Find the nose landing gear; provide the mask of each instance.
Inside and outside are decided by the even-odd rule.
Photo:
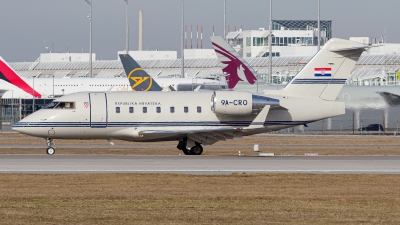
[[[55,149],[51,147],[49,147],[48,149],[47,147],[46,153],[49,155],[53,155],[55,153]]]
[[[52,139],[51,138],[47,138],[46,140],[46,144],[48,147],[46,151],[47,154],[49,155],[53,155],[55,152],[54,144]]]

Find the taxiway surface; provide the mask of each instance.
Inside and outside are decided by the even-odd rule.
[[[277,156],[271,157],[249,156],[212,156],[156,155],[152,156],[138,155],[63,155],[59,154],[50,156],[46,155],[0,155],[0,173],[173,173],[196,174],[218,174],[245,173],[316,173],[339,174],[359,174],[363,173],[378,174],[400,174],[400,156]]]

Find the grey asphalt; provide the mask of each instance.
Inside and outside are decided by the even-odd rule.
[[[170,156],[156,155],[152,156],[134,155],[56,155],[51,156],[47,155],[0,155],[0,173],[54,173],[58,174],[71,173],[171,173],[194,174],[220,174],[243,173],[288,173],[343,174],[400,174],[400,156],[276,156],[272,157],[250,156],[188,156],[182,155]]]
[[[354,148],[373,149],[377,148],[386,149],[398,149],[400,146],[392,145],[385,146],[379,145],[360,146],[354,145],[344,145],[340,146],[330,145],[277,145],[260,145],[259,148],[262,149],[287,148],[290,149],[310,149],[314,148],[323,149],[333,149],[331,148],[340,149],[356,149]],[[150,149],[151,148],[176,148],[176,144],[170,145],[151,144],[143,145],[136,145],[133,142],[132,145],[111,145],[106,143],[101,145],[99,144],[93,145],[83,144],[79,145],[75,144],[56,144],[54,148],[64,148],[75,149],[80,148],[87,149],[91,149],[95,148],[100,149],[125,149],[146,148]],[[45,151],[46,147],[47,148],[45,144],[1,144],[0,149],[5,148],[23,148],[21,149],[41,148]],[[244,148],[253,149],[253,145],[207,145],[205,149],[222,148],[228,148],[232,149]]]

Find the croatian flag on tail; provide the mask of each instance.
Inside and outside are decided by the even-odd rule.
[[[323,77],[331,77],[331,68],[314,68],[314,76]]]

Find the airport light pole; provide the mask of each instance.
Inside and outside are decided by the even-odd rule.
[[[53,101],[55,99],[54,92],[54,75],[52,75],[53,83]]]
[[[226,0],[224,0],[224,40],[226,40]]]
[[[14,123],[14,101],[13,94],[13,90],[11,90],[12,95],[11,110],[12,108],[11,113],[11,127]]]
[[[185,77],[184,70],[184,0],[182,0],[182,20],[181,37],[181,77],[183,78]]]
[[[318,29],[318,35],[317,33],[318,41],[318,45],[317,52],[320,51],[320,0],[318,0],[318,23],[317,21],[318,25],[316,26],[318,26],[317,31]]]
[[[129,2],[128,1],[130,0],[124,0],[126,3],[126,53],[128,56],[129,52],[129,31],[128,16],[128,6]]]
[[[34,87],[34,80],[36,77],[37,76],[32,76],[33,80],[32,95],[32,101],[33,99],[32,106],[32,113],[36,112],[35,111],[35,102]]]
[[[90,29],[89,27],[90,32],[89,51],[90,52],[89,59],[89,77],[92,78],[92,0],[85,0],[90,6],[90,11],[89,16],[88,14]]]
[[[269,70],[268,81],[271,86],[272,84],[272,0],[270,0],[270,13],[269,30],[268,44],[269,46]]]

